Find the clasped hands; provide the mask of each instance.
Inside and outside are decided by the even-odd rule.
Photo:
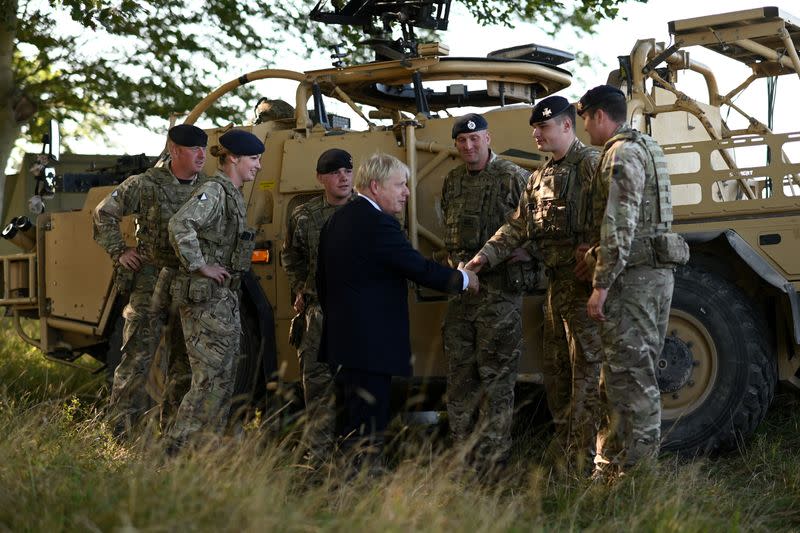
[[[585,243],[579,245],[575,251],[576,266],[574,268],[574,272],[577,279],[591,283],[594,269],[594,264],[586,259],[591,246]],[[597,321],[606,321],[603,309],[608,293],[608,289],[602,288],[594,288],[587,303],[587,313],[590,318]],[[488,259],[484,254],[478,253],[465,265],[461,263],[458,268],[463,268],[468,272],[478,273],[488,263]],[[512,262],[531,260],[530,256],[522,247],[514,250],[509,261]]]

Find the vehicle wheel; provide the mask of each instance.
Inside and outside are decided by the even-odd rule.
[[[762,420],[773,397],[777,376],[775,359],[770,352],[765,322],[746,295],[732,283],[714,274],[688,266],[677,269],[669,324],[664,349],[655,366],[662,399],[662,449],[690,455],[723,451],[735,448],[742,438],[750,435]]]

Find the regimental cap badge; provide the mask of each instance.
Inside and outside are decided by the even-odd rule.
[[[532,125],[547,121],[556,117],[568,110],[571,106],[570,102],[565,97],[555,95],[544,98],[535,105],[532,111],[529,124]]]
[[[454,140],[459,134],[466,133],[472,133],[489,129],[488,128],[488,124],[485,118],[478,114],[472,113],[457,118],[453,124],[452,137]]]

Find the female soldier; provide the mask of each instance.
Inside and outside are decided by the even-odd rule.
[[[242,273],[249,270],[255,232],[246,227],[246,208],[241,188],[244,182],[253,181],[260,167],[260,158],[265,146],[254,134],[234,128],[221,136],[218,145],[212,147],[210,153],[219,158],[220,168],[214,176],[197,188],[193,195],[169,222],[170,240],[181,263],[181,268],[172,283],[170,293],[178,305],[192,373],[191,388],[181,401],[174,424],[168,435],[168,453],[173,454],[200,433],[219,434],[225,429],[230,408],[236,360],[239,354],[241,329],[239,310],[239,287]]]

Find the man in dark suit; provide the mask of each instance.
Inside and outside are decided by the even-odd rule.
[[[357,171],[356,188],[360,196],[333,214],[322,231],[318,252],[317,277],[318,296],[324,316],[319,360],[328,362],[336,374],[340,392],[339,404],[344,412],[344,424],[340,432],[345,450],[363,438],[379,450],[389,418],[389,400],[392,375],[409,376],[412,370],[409,331],[407,279],[442,292],[458,293],[468,289],[477,292],[478,280],[473,272],[448,268],[425,258],[411,246],[395,216],[403,211],[410,192],[406,185],[409,170],[401,161],[387,154],[374,154]]]

